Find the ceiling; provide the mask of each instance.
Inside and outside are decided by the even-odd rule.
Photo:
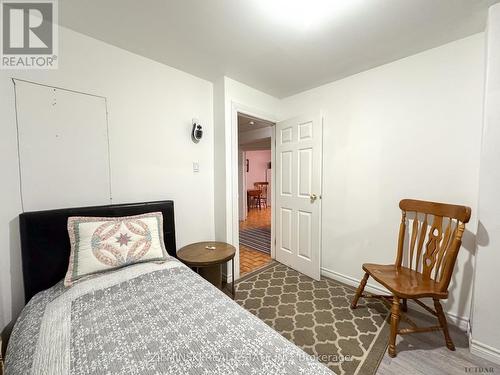
[[[267,127],[274,125],[274,123],[254,117],[245,114],[239,113],[238,114],[238,130],[240,133]]]
[[[271,139],[270,137],[259,140],[241,145],[240,144],[240,149],[243,151],[250,151],[267,150],[271,150]]]
[[[285,97],[419,52],[484,30],[488,6],[500,0],[285,0],[244,0],[60,0],[60,23],[64,26],[211,81],[224,75],[277,97]],[[310,17],[309,22],[303,22],[302,15]],[[308,3],[309,8],[299,8]],[[319,7],[328,7],[328,11]]]

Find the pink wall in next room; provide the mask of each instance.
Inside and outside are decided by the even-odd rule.
[[[259,150],[257,151],[246,151],[246,157],[249,161],[249,171],[246,175],[246,183],[247,189],[254,189],[254,182],[262,182],[266,181],[267,165],[271,160],[271,150]]]

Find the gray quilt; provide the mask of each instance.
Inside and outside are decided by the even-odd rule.
[[[45,375],[74,374],[303,374],[332,374],[329,370],[247,311],[240,307],[224,294],[175,259],[162,264],[149,263],[132,266],[77,283],[69,289],[60,284],[38,294],[25,307],[14,328],[6,357],[6,375],[41,374]]]

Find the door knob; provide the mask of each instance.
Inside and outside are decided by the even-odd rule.
[[[310,194],[310,199],[311,201],[315,201],[317,199],[317,195],[315,194]]]

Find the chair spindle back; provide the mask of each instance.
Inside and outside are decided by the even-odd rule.
[[[405,250],[407,250],[407,259],[408,267],[423,274],[424,278],[432,279],[439,283],[439,288],[443,291],[447,290],[461,243],[465,225],[470,219],[471,211],[470,207],[432,202],[404,199],[398,204],[402,211],[402,217],[399,234],[398,249],[396,263],[398,267],[402,266]]]

